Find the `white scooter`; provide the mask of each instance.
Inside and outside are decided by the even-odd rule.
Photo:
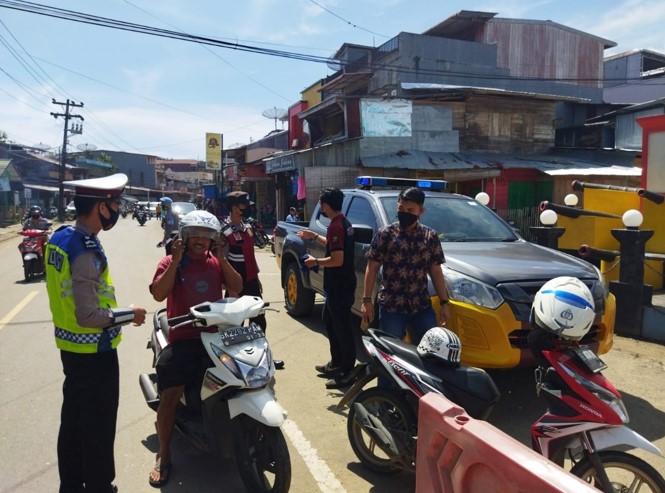
[[[176,428],[198,448],[208,452],[220,452],[225,458],[234,455],[241,478],[249,492],[285,493],[290,489],[291,467],[289,452],[281,428],[287,414],[276,400],[273,389],[275,369],[269,344],[262,329],[254,323],[242,327],[243,322],[264,313],[268,305],[260,297],[244,296],[199,304],[190,308],[189,314],[167,320],[165,308],[156,312],[153,319],[154,327],[148,347],[154,352],[153,368],[168,342],[168,330],[193,322],[200,326],[218,326],[217,333],[201,333],[201,339],[210,359],[205,362],[202,383],[186,387],[176,416]],[[160,403],[156,373],[140,375],[139,382],[148,406],[156,412]]]

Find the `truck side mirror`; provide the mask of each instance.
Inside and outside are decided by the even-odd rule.
[[[369,244],[373,240],[374,232],[372,228],[365,225],[353,225],[354,234],[354,238],[356,243]]]

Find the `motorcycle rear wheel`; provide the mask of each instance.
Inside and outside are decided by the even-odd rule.
[[[649,464],[637,457],[624,452],[610,450],[597,452],[615,492],[637,491],[642,492],[665,493],[665,479]],[[577,463],[571,470],[572,474],[599,489],[603,488],[598,482],[597,473],[588,459],[584,458]]]
[[[363,405],[368,412],[381,420],[384,426],[394,433],[399,434],[402,438],[417,436],[417,419],[408,404],[392,390],[375,387],[364,391],[353,401]],[[370,470],[383,474],[395,474],[403,469],[396,466],[374,441],[362,428],[356,420],[356,412],[352,405],[349,411],[347,422],[347,433],[353,451],[362,464]],[[413,467],[408,470],[415,471],[415,463],[416,441],[412,440],[408,447],[412,452],[413,457],[406,459],[411,462]]]
[[[33,270],[33,264],[32,260],[23,263],[24,274],[24,278],[26,282],[30,280],[32,276]]]
[[[242,480],[248,490],[253,493],[287,493],[290,487],[291,479],[291,465],[289,451],[281,429],[277,427],[269,427],[246,416],[239,416],[233,420],[232,424],[234,435],[235,459]]]

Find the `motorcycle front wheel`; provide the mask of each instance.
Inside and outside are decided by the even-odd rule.
[[[640,458],[623,452],[610,450],[597,452],[612,486],[612,491],[619,492],[665,493],[665,480],[654,468]],[[571,469],[571,473],[597,488],[603,490],[596,471],[588,459],[584,458]]]
[[[24,271],[24,278],[26,282],[30,280],[32,276],[33,272],[33,260],[27,260],[29,261],[24,261],[23,267]]]
[[[413,466],[409,470],[415,471],[416,441],[412,438],[417,436],[417,419],[408,404],[392,390],[375,387],[364,391],[352,402],[361,404],[370,414],[379,419],[382,423],[393,435],[395,439],[400,441],[409,452],[410,457],[402,458]],[[349,411],[347,422],[347,435],[354,453],[364,466],[373,471],[383,474],[395,474],[404,468],[398,467],[378,445],[363,429],[357,420],[353,404]]]
[[[291,467],[289,451],[281,429],[277,427],[270,427],[252,419],[246,416],[239,416],[232,421],[234,437],[235,460],[242,480],[248,490],[253,493],[285,493],[289,491],[291,480]]]
[[[261,249],[265,247],[267,243],[267,235],[264,234],[266,233],[256,232],[254,238],[254,242],[255,246]]]

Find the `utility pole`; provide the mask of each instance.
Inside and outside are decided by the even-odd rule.
[[[65,218],[64,189],[65,170],[67,151],[68,132],[74,134],[82,134],[82,125],[73,124],[69,129],[69,120],[76,117],[82,121],[85,119],[82,116],[74,114],[70,114],[70,108],[84,107],[82,102],[78,104],[68,99],[64,102],[58,102],[52,98],[52,104],[57,104],[65,107],[65,113],[50,113],[54,118],[63,117],[65,118],[63,137],[63,143],[61,153],[61,159],[59,173],[59,189],[58,212],[58,218],[60,222],[64,222]]]

